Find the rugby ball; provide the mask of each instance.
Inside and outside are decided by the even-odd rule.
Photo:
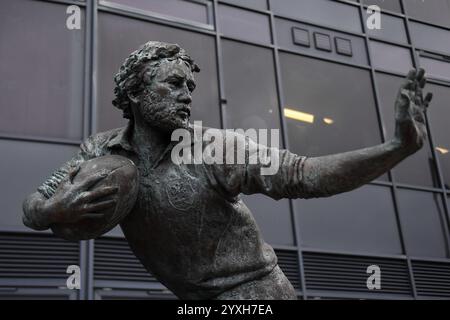
[[[84,181],[88,177],[100,171],[106,171],[107,176],[89,188],[90,191],[107,186],[110,187],[118,187],[117,193],[113,196],[116,200],[116,205],[110,209],[104,212],[104,216],[100,218],[86,218],[73,223],[64,223],[52,224],[50,227],[55,235],[64,239],[72,241],[94,239],[104,234],[114,228],[131,210],[136,202],[139,184],[138,179],[138,169],[131,160],[125,157],[117,155],[106,155],[89,160],[81,164],[80,169],[73,179],[73,183]]]

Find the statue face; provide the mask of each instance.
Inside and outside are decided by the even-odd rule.
[[[195,88],[195,83],[194,78],[189,66],[183,61],[179,59],[172,61],[163,60],[152,79],[150,70],[144,73],[143,79],[148,84],[144,91],[140,97],[140,102],[138,105],[138,111],[146,123],[161,130],[170,132],[178,128],[187,128],[191,112],[192,92]]]

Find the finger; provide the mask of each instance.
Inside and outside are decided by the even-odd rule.
[[[429,94],[428,92],[425,98],[423,104],[426,106],[424,107],[428,107],[430,102],[431,102],[432,98],[433,98],[433,94],[430,92]]]
[[[92,202],[95,200],[114,194],[118,192],[118,187],[103,187],[105,188],[98,189],[91,191],[82,193],[79,198],[81,202],[87,203]]]
[[[408,73],[406,77],[406,79],[411,80],[413,80],[414,81],[416,77],[416,69],[412,68],[414,69],[411,69]]]
[[[108,172],[101,170],[101,171],[96,173],[91,176],[86,178],[85,180],[80,183],[80,188],[84,190],[87,190],[97,183],[103,179],[107,176],[108,176]]]
[[[95,219],[104,218],[105,214],[103,213],[88,213],[81,215],[81,219],[88,218]]]
[[[419,85],[419,87],[422,88],[424,88],[427,81],[426,77],[424,77],[420,80]]]
[[[420,84],[420,82],[423,78],[425,74],[425,70],[423,68],[419,68],[419,69],[416,75],[416,79]]]
[[[84,212],[100,212],[111,208],[115,206],[116,204],[116,200],[107,200],[105,201],[97,202],[95,203],[86,205],[83,209]]]

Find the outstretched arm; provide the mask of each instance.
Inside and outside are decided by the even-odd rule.
[[[247,156],[250,156],[262,148],[268,151],[269,165],[263,165],[262,163],[252,164],[246,161],[244,165],[213,165],[213,176],[221,190],[227,195],[234,197],[242,192],[246,194],[263,193],[275,199],[288,198],[306,198],[325,197],[355,189],[371,181],[391,169],[405,158],[417,151],[422,147],[427,136],[425,121],[425,112],[432,98],[430,93],[424,99],[422,93],[426,80],[423,68],[418,71],[413,70],[409,72],[405,81],[400,88],[395,104],[395,115],[396,121],[395,136],[390,140],[380,145],[353,151],[331,155],[316,157],[299,156],[288,151],[274,148],[267,148],[239,135],[234,137],[241,141],[245,140]],[[261,168],[270,166],[278,169],[272,174],[261,174]]]
[[[309,194],[316,196],[327,196],[351,190],[369,182],[391,169],[401,161],[421,148],[427,136],[425,120],[425,113],[433,95],[429,93],[423,99],[422,91],[426,82],[423,68],[418,71],[412,70],[408,73],[405,81],[400,88],[395,104],[396,125],[394,138],[380,145],[359,150],[337,154],[306,159],[303,166],[303,181]]]

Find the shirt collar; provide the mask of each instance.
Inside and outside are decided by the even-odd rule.
[[[109,141],[107,145],[108,148],[120,147],[127,151],[136,152],[131,144],[131,136],[133,124],[130,120],[127,125],[125,127],[119,128],[117,132]]]
[[[134,125],[132,121],[128,121],[127,125],[118,129],[116,133],[112,137],[107,144],[107,147],[110,148],[120,147],[125,150],[131,152],[136,152],[134,148],[131,143],[132,130]],[[190,123],[187,129],[191,135],[190,146],[194,145],[197,141],[201,141],[201,136],[197,136],[195,133],[194,128],[196,128],[193,124]],[[168,146],[164,153],[171,150],[172,148],[180,142],[175,141],[171,141]],[[203,131],[197,127],[197,130],[203,134]],[[185,146],[189,146],[188,142]]]

